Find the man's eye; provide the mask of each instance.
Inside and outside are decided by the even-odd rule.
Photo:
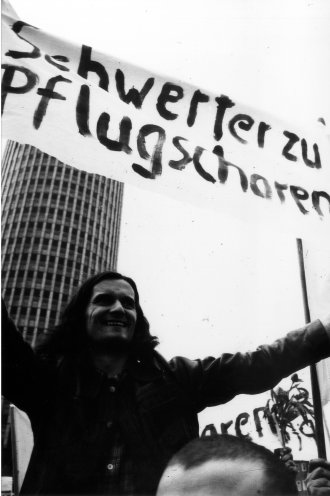
[[[130,309],[134,309],[135,307],[135,301],[130,299],[126,300],[123,300],[122,303],[125,308]]]
[[[111,303],[111,298],[109,296],[105,295],[99,295],[95,297],[93,301],[94,304],[102,305],[106,305]]]

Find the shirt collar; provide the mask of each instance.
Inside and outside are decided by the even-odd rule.
[[[120,383],[130,377],[137,382],[144,383],[156,381],[158,379],[162,376],[162,371],[156,362],[146,363],[143,362],[134,358],[129,361],[126,368],[120,375],[113,378],[108,378],[104,372],[95,368],[89,359],[88,359],[79,365],[77,377],[77,385],[75,393],[75,398],[96,398],[100,393],[103,384],[112,380]]]

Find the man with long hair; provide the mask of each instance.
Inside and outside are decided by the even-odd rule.
[[[141,495],[154,494],[163,470],[171,456],[191,439],[198,437],[198,425],[197,414],[206,407],[224,403],[241,393],[254,394],[272,388],[282,379],[295,371],[330,355],[330,325],[316,321],[268,346],[262,346],[252,353],[223,354],[218,358],[209,357],[202,360],[189,360],[180,356],[167,361],[154,350],[158,339],[150,334],[149,325],[140,306],[138,291],[133,280],[115,272],[105,272],[92,277],[82,285],[63,313],[60,324],[52,332],[43,337],[35,352],[26,344],[3,309],[3,395],[29,415],[34,435],[34,447],[22,490],[22,494],[42,494],[63,495],[74,494]]]

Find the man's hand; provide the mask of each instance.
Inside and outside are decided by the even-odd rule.
[[[295,463],[293,459],[292,452],[291,448],[287,447],[282,447],[284,448],[279,448],[274,450],[274,454],[280,459],[291,472],[297,473],[298,470]]]
[[[306,479],[307,489],[309,495],[314,496],[330,496],[330,463],[323,459],[312,459],[309,464],[309,473]]]
[[[322,317],[320,320],[324,327],[330,339],[330,314],[327,315]]]

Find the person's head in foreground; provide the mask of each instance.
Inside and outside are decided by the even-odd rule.
[[[182,448],[170,461],[163,474],[158,487],[157,496],[177,496],[181,495],[198,496],[269,496],[292,495],[298,494],[295,482],[295,475],[289,471],[285,465],[269,450],[250,441],[229,435],[218,435],[195,439]]]

